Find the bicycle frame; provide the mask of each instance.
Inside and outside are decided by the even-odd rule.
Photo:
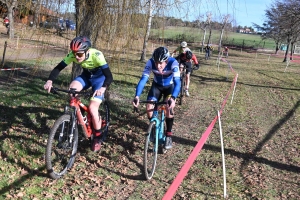
[[[70,113],[71,115],[71,120],[75,122],[73,125],[72,123],[72,130],[71,137],[72,135],[76,124],[77,123],[82,126],[83,134],[86,138],[90,138],[92,135],[92,120],[91,115],[87,106],[83,104],[78,96],[75,95],[82,93],[85,93],[83,92],[76,92],[75,89],[67,90],[60,89],[56,88],[54,89],[53,87],[53,93],[57,93],[57,91],[60,91],[65,92],[71,94],[69,105],[65,107],[65,113]],[[86,116],[87,118],[88,119],[84,119],[81,109],[85,111],[87,114]],[[90,93],[86,93],[84,94],[88,94]],[[71,112],[69,111],[72,110]]]
[[[76,97],[72,95],[72,96],[70,100],[70,106],[73,110],[72,115],[71,115],[73,119],[74,116],[76,120],[73,121],[78,121],[78,124],[82,126],[82,129],[85,137],[87,138],[91,137],[92,133],[92,122],[91,115],[89,111],[88,107],[81,102],[80,98]],[[87,114],[87,119],[84,120],[83,113],[82,115],[81,109],[85,111]],[[74,125],[75,127],[75,124]]]
[[[165,105],[159,106],[158,107],[158,103],[155,103],[155,107],[154,108],[152,117],[150,121],[155,121],[156,123],[156,135],[155,140],[156,138],[156,144],[164,144],[165,141],[164,128],[165,115],[166,109]],[[158,145],[155,145],[155,151],[158,151]],[[160,113],[160,118],[159,116]]]

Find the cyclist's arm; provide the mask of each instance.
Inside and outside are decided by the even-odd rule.
[[[143,75],[140,80],[136,88],[136,97],[139,97],[141,95],[145,85],[146,85],[146,84],[148,80],[149,76],[145,75]]]
[[[172,93],[172,97],[177,98],[178,94],[179,96],[181,82],[180,77],[175,77],[173,78],[174,84],[174,89]]]
[[[196,64],[197,66],[198,62],[197,57],[193,54],[192,57],[192,59],[195,65]]]
[[[179,95],[181,84],[180,78],[180,74],[179,65],[177,61],[174,61],[172,65],[173,75],[174,89],[172,93],[172,97],[177,98],[178,94]]]
[[[112,83],[113,79],[112,73],[111,73],[110,69],[106,63],[105,67],[102,66],[102,73],[104,74],[105,78],[105,80],[102,87],[107,87]]]
[[[59,75],[60,71],[64,69],[67,65],[64,61],[61,61],[51,72],[48,78],[48,80],[54,81],[57,77]]]
[[[136,88],[136,97],[139,97],[141,95],[145,85],[147,82],[149,78],[150,74],[152,70],[152,63],[150,58],[146,63],[145,67],[143,71],[142,76]]]

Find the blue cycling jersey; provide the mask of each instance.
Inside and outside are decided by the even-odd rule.
[[[171,57],[169,58],[168,58],[166,67],[164,68],[162,73],[159,72],[156,67],[155,64],[154,60],[152,58],[148,60],[146,64],[140,80],[137,86],[136,91],[136,96],[140,96],[146,83],[148,80],[151,73],[152,72],[153,72],[154,78],[154,82],[161,86],[168,86],[172,84],[174,84],[174,90],[172,94],[175,98],[178,96],[180,89],[180,74],[179,65],[176,59],[172,57]]]

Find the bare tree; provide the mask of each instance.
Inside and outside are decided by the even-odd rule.
[[[223,17],[222,23],[220,36],[219,40],[218,51],[220,55],[222,44],[222,39],[225,27],[226,27],[227,24],[228,26],[228,20],[229,22],[230,15],[227,15]]]
[[[10,25],[9,26],[9,39],[15,38],[14,37],[14,7],[15,9],[18,5],[19,1],[17,0],[1,0],[2,2],[6,4],[7,8],[8,11],[7,16],[9,20]]]
[[[211,43],[210,42],[211,34],[211,16],[212,16],[210,12],[209,12],[207,13],[206,14],[206,21],[204,22],[202,30],[204,31],[202,42],[202,51],[203,53],[204,43],[205,43],[206,29],[209,28],[210,34],[209,33],[209,38],[207,44]]]
[[[279,42],[285,40],[287,44],[287,48],[285,54],[283,62],[287,61],[288,52],[291,48],[290,60],[292,58],[293,50],[294,43],[298,41],[300,37],[298,37],[300,29],[300,2],[296,0],[292,0],[280,1],[278,0],[272,4],[270,8],[266,10],[267,21],[265,22],[263,27],[259,27],[266,32],[266,37],[274,38],[276,43],[278,46]],[[276,50],[279,49],[277,45]]]
[[[153,3],[154,5],[153,1],[155,0],[150,0],[147,2],[148,6],[148,18],[147,25],[144,38],[143,47],[141,55],[140,61],[144,61],[145,60],[147,45],[148,39],[150,34],[152,18],[153,16]]]

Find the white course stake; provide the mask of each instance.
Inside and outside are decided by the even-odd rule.
[[[231,105],[232,103],[235,92],[236,85],[238,76],[238,74],[236,74],[236,79],[234,84],[233,95],[232,93]]]
[[[218,113],[218,117],[219,125],[220,133],[221,147],[222,157],[223,173],[223,177],[224,193],[224,198],[228,197],[227,196],[226,187],[226,171],[225,162],[224,147],[223,143],[222,128],[221,123],[219,110]]]

